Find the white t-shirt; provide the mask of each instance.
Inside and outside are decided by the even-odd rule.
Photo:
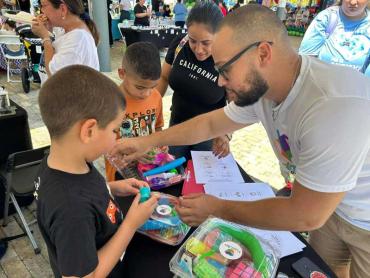
[[[370,82],[368,78],[354,70],[346,67],[330,65],[313,57],[303,56],[300,74],[288,96],[278,107],[273,101],[263,98],[254,105],[246,107],[238,107],[233,102],[224,108],[226,115],[235,122],[246,124],[261,121],[266,130],[275,153],[281,164],[283,175],[287,176],[291,172],[300,184],[312,190],[323,192],[347,192],[344,198],[335,211],[350,223],[370,231]]]
[[[121,0],[120,3],[120,4],[122,8],[122,10],[129,11],[133,8],[131,6],[130,0]]]
[[[79,64],[88,66],[98,71],[99,71],[99,62],[97,50],[94,40],[90,32],[83,29],[75,29],[67,33],[56,34],[56,38],[53,44],[55,52],[53,57],[49,64],[49,69],[52,74],[61,69],[67,66],[71,65],[75,65]],[[46,82],[47,77],[46,73],[41,69],[39,73],[42,83]]]

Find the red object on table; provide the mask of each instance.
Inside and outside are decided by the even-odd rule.
[[[197,184],[195,178],[195,174],[192,160],[189,160],[187,164],[187,166],[185,170],[185,175],[186,175],[183,183],[182,194],[183,196],[195,193],[205,193],[203,184]]]

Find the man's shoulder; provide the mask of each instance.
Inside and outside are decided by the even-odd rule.
[[[308,69],[306,77],[306,83],[310,86],[314,86],[323,91],[327,97],[334,96],[332,97],[344,96],[351,97],[349,96],[357,97],[370,98],[370,79],[363,74],[349,67],[338,65],[329,64],[313,57],[307,57],[309,61],[308,65]]]

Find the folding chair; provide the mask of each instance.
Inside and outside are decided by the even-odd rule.
[[[23,60],[27,61],[27,57],[23,48],[22,49],[23,44],[21,43],[18,35],[0,35],[0,44],[4,44],[8,48],[6,49],[0,46],[1,55],[2,54],[6,61],[7,67],[7,82],[21,82],[21,80],[17,80],[11,79],[12,72],[13,70],[17,70],[19,68],[13,67],[12,69],[11,65],[16,63],[14,62],[16,61]],[[19,50],[15,51],[10,50],[9,47],[11,46],[19,46]]]
[[[36,219],[29,223],[26,220],[16,199],[16,196],[32,196],[35,190],[34,181],[38,171],[39,165],[45,156],[49,151],[49,146],[42,148],[18,152],[9,155],[6,165],[4,170],[1,171],[4,181],[5,189],[4,214],[3,219],[3,226],[8,225],[8,211],[10,202],[13,204],[21,221],[23,227],[22,228],[29,238],[36,254],[40,253],[40,249],[38,247],[30,229],[29,225],[36,223]]]

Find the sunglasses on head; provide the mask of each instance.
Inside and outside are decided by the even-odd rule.
[[[226,63],[219,67],[215,65],[214,67],[217,73],[227,80],[228,80],[228,77],[226,72],[230,66],[234,63],[246,52],[254,47],[257,47],[262,43],[266,41],[258,41],[260,42],[256,42],[249,45],[238,53],[228,61]],[[271,45],[273,44],[273,42],[269,41],[266,42]]]

